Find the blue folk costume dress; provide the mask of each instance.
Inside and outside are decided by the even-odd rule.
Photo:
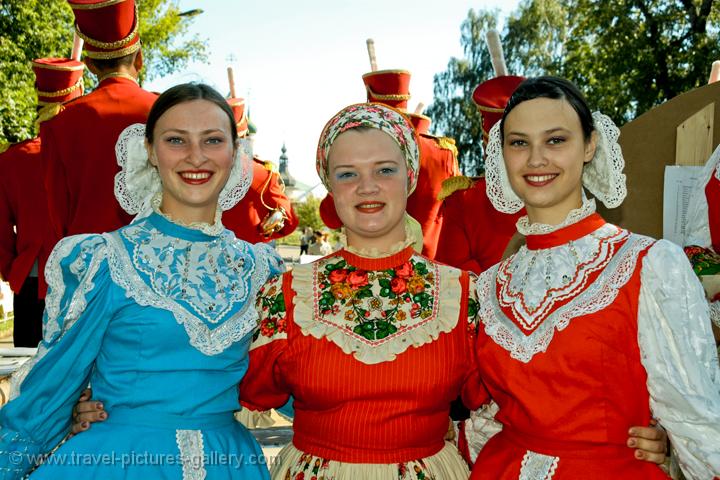
[[[252,245],[238,239],[217,220],[213,226],[182,226],[168,219],[158,211],[110,234],[77,235],[63,239],[54,249],[46,270],[50,287],[44,319],[44,336],[36,356],[15,377],[14,399],[0,410],[0,478],[20,478],[28,472],[40,456],[49,452],[70,432],[72,408],[88,382],[108,413],[108,419],[64,443],[30,475],[35,479],[265,479],[269,477],[258,444],[247,430],[233,418],[233,411],[238,409],[237,386],[247,370],[249,344],[258,319],[253,304],[257,289],[271,276],[280,271],[281,261],[272,249],[264,244]]]

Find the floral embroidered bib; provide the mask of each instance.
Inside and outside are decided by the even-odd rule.
[[[308,265],[302,265],[294,268],[292,286],[296,293],[294,320],[304,334],[328,339],[364,363],[377,363],[391,360],[411,346],[418,346],[436,339],[440,332],[450,332],[457,324],[460,308],[459,270],[435,263],[413,252],[412,248],[406,248],[395,255],[381,259],[364,258],[344,250]]]

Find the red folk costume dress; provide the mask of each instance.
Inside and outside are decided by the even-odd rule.
[[[295,412],[293,442],[281,452],[272,478],[379,479],[467,479],[467,468],[454,446],[442,440],[448,427],[449,404],[462,392],[464,400],[477,407],[483,395],[472,359],[475,302],[467,300],[473,293],[468,273],[436,263],[414,252],[407,241],[393,254],[381,257],[347,248],[311,264],[301,265],[267,283],[259,292],[257,304],[261,325],[251,346],[249,370],[240,387],[240,398],[246,410],[263,411],[283,405],[292,394]]]
[[[50,216],[57,239],[74,234],[112,231],[128,224],[132,218],[120,206],[114,197],[114,178],[120,169],[116,161],[115,144],[121,132],[132,123],[145,123],[150,109],[156,98],[156,94],[143,90],[131,76],[116,72],[103,77],[94,91],[66,105],[61,114],[40,126],[43,140],[42,158],[45,169],[45,181]],[[140,48],[134,0],[107,1],[103,0],[69,0],[76,20],[76,30],[84,40],[85,56],[100,60],[116,58],[134,53]]]
[[[637,235],[607,223],[595,211],[595,202],[584,198],[582,208],[570,212],[564,222],[556,226],[529,223],[528,216],[518,220],[518,230],[528,241],[518,252],[480,275],[477,282],[480,326],[476,343],[476,358],[483,384],[499,408],[496,418],[502,425],[502,431],[491,438],[478,454],[471,478],[496,480],[637,479],[667,478],[659,466],[634,459],[633,450],[625,445],[630,426],[648,424],[652,416],[666,429],[685,474],[692,479],[711,479],[720,472],[720,375],[704,293],[681,249],[670,242]],[[610,208],[618,206],[626,194],[623,157],[617,141],[619,131],[608,117],[593,113],[598,138],[595,156],[583,169],[583,186]],[[505,170],[498,124],[490,132],[487,163],[488,195],[497,209],[507,212],[518,211],[523,203],[512,191]]]

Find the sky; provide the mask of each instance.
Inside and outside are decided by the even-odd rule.
[[[409,109],[413,111],[419,102],[432,103],[433,75],[445,70],[451,57],[463,57],[459,29],[470,9],[498,9],[501,21],[518,6],[519,0],[354,0],[270,0],[249,2],[234,0],[178,0],[180,11],[201,8],[203,13],[192,18],[189,34],[198,34],[208,42],[209,63],[192,62],[183,72],[145,82],[143,87],[149,90],[162,91],[173,85],[189,81],[200,81],[210,84],[224,94],[228,94],[227,66],[233,67],[237,95],[246,99],[252,119],[258,129],[254,146],[257,156],[277,163],[283,142],[286,146],[290,172],[296,179],[310,186],[320,184],[315,169],[315,151],[319,135],[324,125],[337,111],[350,104],[365,101],[365,88],[361,78],[370,68],[366,47],[366,38],[374,39],[378,69],[405,69],[411,72]],[[321,196],[325,191],[320,187],[314,193]]]

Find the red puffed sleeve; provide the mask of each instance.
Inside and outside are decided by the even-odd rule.
[[[250,347],[248,371],[239,385],[239,398],[243,408],[255,411],[265,411],[283,406],[288,401],[290,393],[282,377],[279,364],[279,360],[288,346],[287,308],[292,308],[292,292],[290,288],[291,272],[271,278],[261,289],[257,295],[256,306],[259,316],[259,325]]]

